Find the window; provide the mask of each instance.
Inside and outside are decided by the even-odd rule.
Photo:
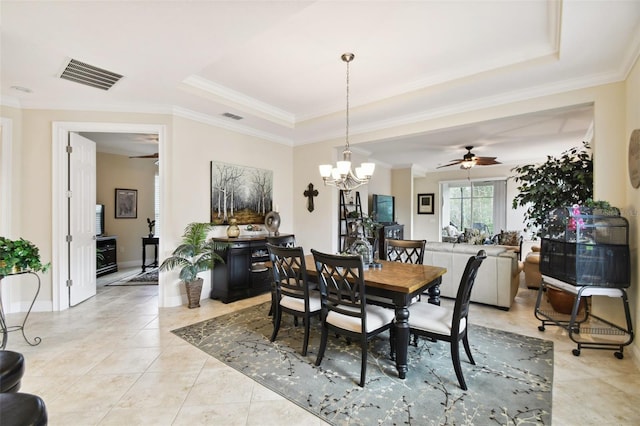
[[[441,193],[443,198],[442,217],[443,227],[453,226],[458,232],[463,232],[467,229],[474,229],[489,236],[496,234],[506,226],[506,180],[495,180],[493,181],[479,181],[445,182],[441,183]]]

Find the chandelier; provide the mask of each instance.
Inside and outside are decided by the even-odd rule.
[[[361,166],[356,168],[354,173],[351,168],[351,153],[349,145],[349,64],[354,58],[354,53],[345,53],[340,57],[347,64],[346,81],[346,143],[342,161],[337,161],[335,168],[332,164],[319,165],[320,174],[323,179],[325,185],[331,185],[343,191],[350,191],[360,186],[368,183],[373,174],[375,167],[375,163],[362,163]]]

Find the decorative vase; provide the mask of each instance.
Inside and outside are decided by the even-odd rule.
[[[274,234],[275,236],[279,236],[280,217],[278,212],[274,211],[270,211],[265,217],[265,226],[269,232]]]
[[[363,259],[363,264],[366,265],[373,263],[373,250],[371,245],[365,237],[359,236],[357,240],[353,242],[349,249],[349,253],[360,255]]]
[[[185,287],[187,296],[188,304],[189,309],[201,307],[200,306],[201,293],[203,284],[203,279],[198,277],[195,281],[185,282]]]
[[[235,219],[230,219],[229,221],[229,225],[226,231],[229,238],[237,238],[240,234],[240,229],[237,224],[237,220]]]

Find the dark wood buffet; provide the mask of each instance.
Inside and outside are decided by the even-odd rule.
[[[216,242],[228,244],[228,248],[216,252],[225,260],[224,264],[217,263],[212,271],[212,280],[210,298],[220,300],[224,303],[228,303],[271,291],[272,274],[265,264],[269,259],[266,243],[266,235],[256,236],[257,237],[219,238],[212,238]]]

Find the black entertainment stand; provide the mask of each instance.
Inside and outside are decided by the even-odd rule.
[[[96,238],[96,244],[97,252],[102,254],[103,258],[101,259],[97,259],[96,272],[97,277],[114,272],[118,271],[117,262],[117,236],[100,236]]]

